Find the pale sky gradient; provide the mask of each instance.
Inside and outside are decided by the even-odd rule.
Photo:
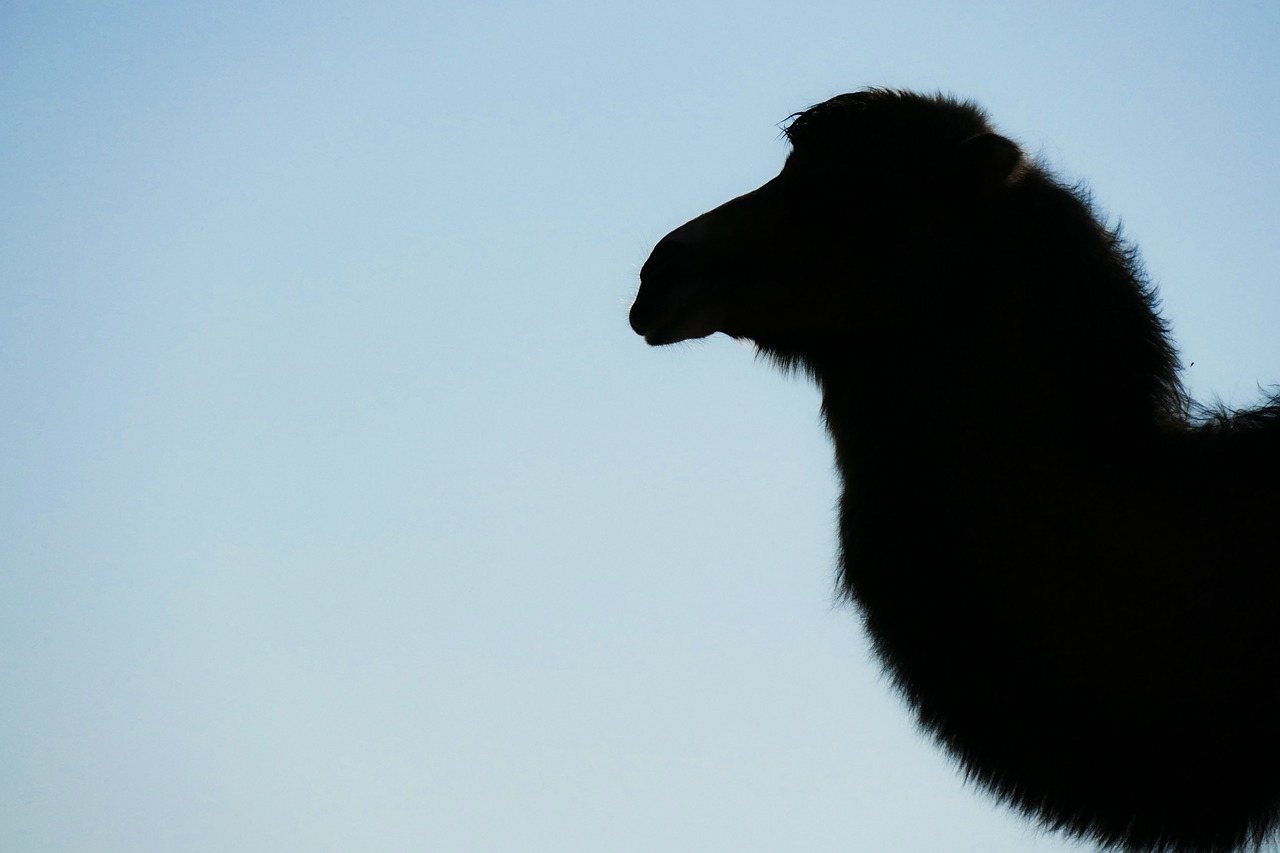
[[[8,0],[0,14],[0,848],[9,853],[277,853],[281,851],[830,851],[1068,851],[964,784],[949,760],[921,737],[870,659],[855,613],[833,602],[835,481],[812,387],[772,372],[727,338],[653,351],[629,330],[625,315],[647,250],[671,227],[772,177],[786,155],[777,124],[796,109],[868,84],[944,90],[979,100],[1006,132],[1093,193],[1142,248],[1199,395],[1244,405],[1280,376],[1280,3],[1266,2],[843,2],[151,3]]]

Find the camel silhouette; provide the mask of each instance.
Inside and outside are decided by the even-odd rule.
[[[720,333],[752,341],[770,361],[817,381],[840,475],[841,588],[857,605],[880,660],[923,727],[960,761],[966,776],[1043,825],[1107,846],[1140,851],[1224,851],[1261,844],[1273,835],[1280,807],[1280,397],[1249,411],[1208,410],[1190,400],[1180,384],[1178,358],[1134,250],[1100,221],[1084,193],[1063,184],[992,127],[979,107],[948,97],[875,89],[839,96],[793,116],[786,130],[792,148],[778,177],[663,237],[643,267],[630,325],[653,346]]]

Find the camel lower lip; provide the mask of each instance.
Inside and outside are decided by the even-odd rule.
[[[647,344],[655,346],[667,343],[672,342],[672,336],[669,330],[664,329],[660,326],[652,325],[634,330],[644,339]]]
[[[679,341],[682,337],[672,323],[652,322],[637,323],[633,320],[631,324],[634,331],[644,338],[645,342],[652,346],[658,346]]]
[[[660,327],[652,324],[642,326],[638,326],[633,323],[632,326],[635,333],[641,336],[649,345],[658,345],[665,342],[666,336]]]
[[[659,327],[652,327],[647,331],[641,333],[646,343],[652,346],[659,346],[708,337],[716,332],[716,328],[697,324],[682,324],[682,325]]]

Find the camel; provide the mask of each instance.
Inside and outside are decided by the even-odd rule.
[[[668,233],[642,267],[630,325],[653,346],[721,334],[752,342],[764,359],[817,382],[841,480],[839,587],[857,607],[880,661],[924,730],[958,760],[966,777],[1045,827],[1116,850],[1185,852],[1253,848],[1273,837],[1280,810],[1280,396],[1249,410],[1207,409],[1190,400],[1181,383],[1179,359],[1135,250],[1101,220],[1084,192],[1065,184],[995,129],[978,106],[947,96],[874,89],[839,96],[792,116],[785,130],[791,148],[779,176]]]

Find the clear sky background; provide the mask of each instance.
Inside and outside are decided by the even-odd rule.
[[[854,612],[833,602],[835,482],[814,389],[756,363],[750,350],[725,338],[653,351],[629,330],[625,315],[647,250],[671,227],[772,177],[786,155],[777,124],[796,109],[868,84],[947,90],[985,104],[1000,127],[1071,180],[1083,179],[1142,249],[1200,396],[1246,405],[1280,375],[1280,4],[1256,2],[581,2],[7,2],[0,11],[0,849],[7,851],[832,851],[1063,851],[1071,845],[1039,833],[963,783],[951,762],[922,737],[870,658]]]

